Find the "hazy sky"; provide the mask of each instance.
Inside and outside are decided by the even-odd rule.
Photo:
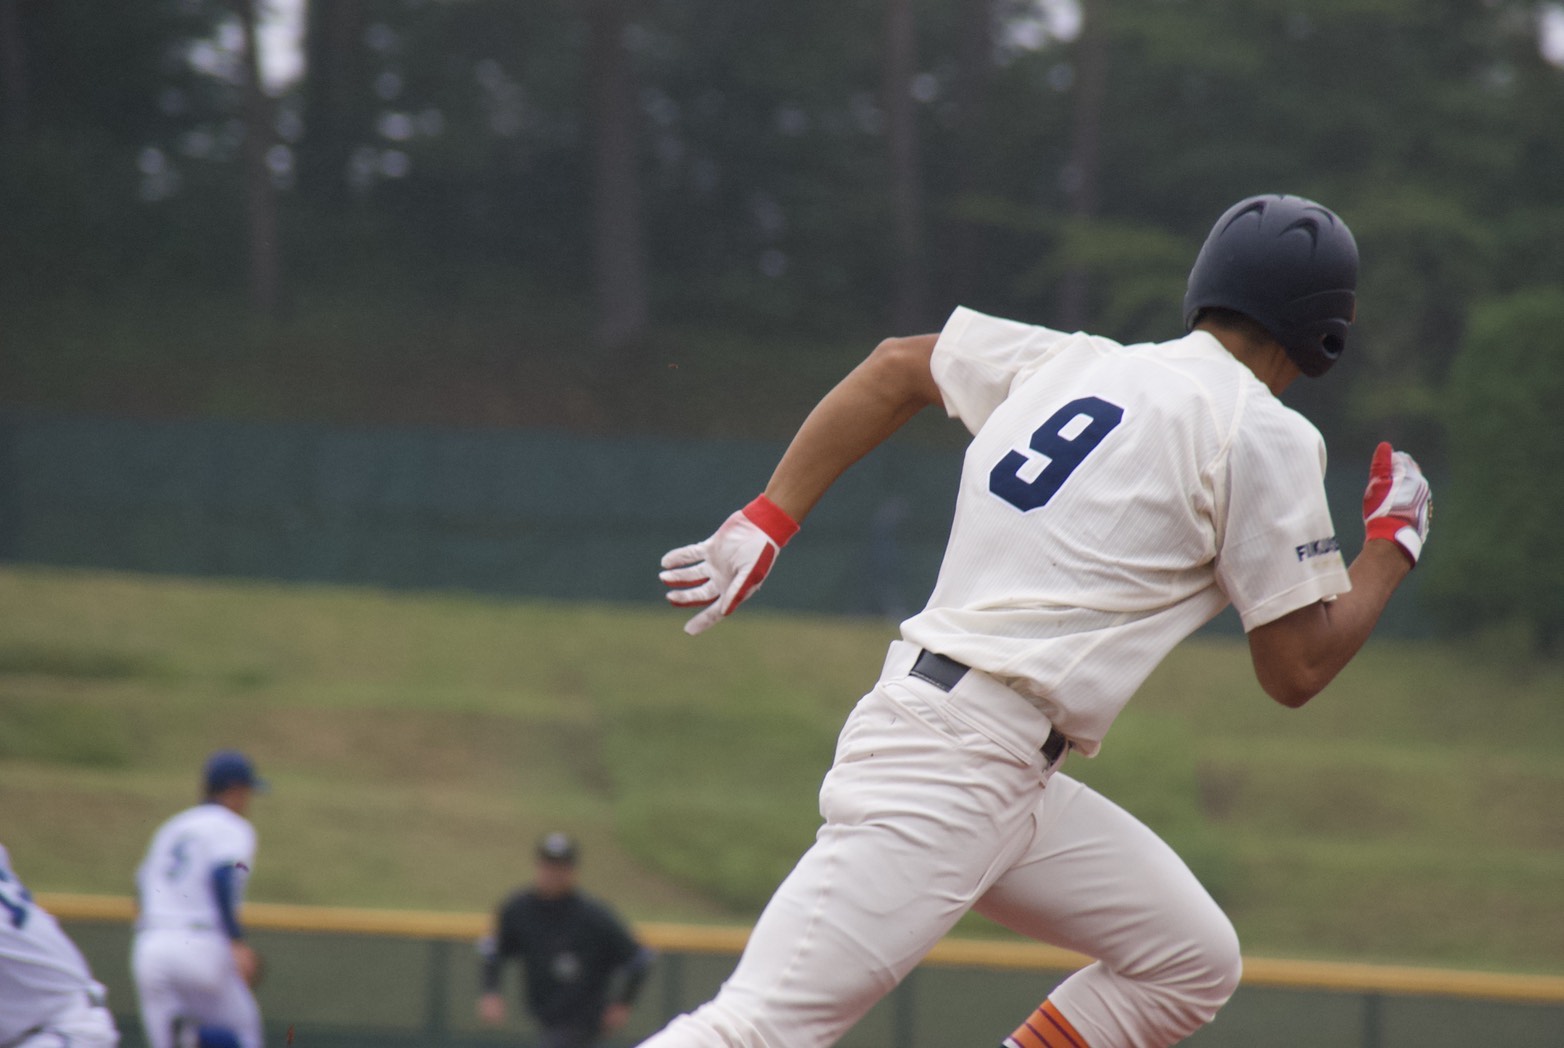
[[[274,90],[291,82],[299,76],[303,68],[303,60],[300,48],[302,39],[304,0],[270,0],[262,6],[261,48],[262,74],[269,87]]]

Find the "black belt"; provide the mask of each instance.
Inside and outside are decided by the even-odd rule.
[[[925,649],[921,651],[909,674],[935,686],[945,692],[950,693],[970,668],[957,661]],[[1050,764],[1056,763],[1063,755],[1069,744],[1068,739],[1056,728],[1052,728],[1040,750]]]

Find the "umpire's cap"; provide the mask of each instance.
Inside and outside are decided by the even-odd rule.
[[[553,832],[542,837],[537,844],[537,857],[541,860],[554,863],[574,865],[578,857],[578,848],[576,842],[567,834],[560,832]]]
[[[257,775],[253,763],[241,752],[234,750],[219,750],[210,755],[204,767],[204,781],[206,793],[212,795],[235,786],[247,786],[263,792],[267,789],[267,783]]]
[[[1223,308],[1246,315],[1268,330],[1305,375],[1317,378],[1340,358],[1354,315],[1359,256],[1356,243],[1346,224],[1328,208],[1303,197],[1273,194],[1250,197],[1229,208],[1215,223],[1190,272],[1183,310],[1186,328],[1193,328],[1204,308]]]

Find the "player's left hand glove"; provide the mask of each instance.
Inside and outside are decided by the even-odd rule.
[[[729,517],[708,540],[671,551],[662,557],[660,578],[670,589],[666,596],[671,604],[681,607],[706,607],[685,624],[685,632],[695,636],[729,614],[760,587],[781,548],[799,531],[799,524],[763,494]]]
[[[1363,505],[1366,539],[1385,539],[1396,542],[1415,567],[1428,534],[1431,515],[1431,490],[1415,460],[1405,452],[1394,451],[1389,443],[1381,442],[1376,449],[1371,463],[1369,484],[1365,492]]]

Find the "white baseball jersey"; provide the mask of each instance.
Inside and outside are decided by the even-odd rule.
[[[21,1039],[23,1034],[49,1025],[52,1021],[102,1001],[103,987],[94,980],[82,954],[60,927],[54,917],[35,904],[12,870],[7,850],[0,845],[0,1044],[10,1044]]]
[[[1351,589],[1324,494],[1325,444],[1313,425],[1283,404],[1211,335],[1198,331],[1168,343],[1124,346],[1108,339],[994,318],[963,308],[952,314],[933,351],[932,370],[948,411],[974,434],[966,455],[949,546],[927,607],[901,626],[906,640],[992,674],[1032,700],[1084,755],[1092,755],[1128,698],[1172,647],[1232,602],[1247,630]]]
[[[264,1039],[258,1004],[236,967],[213,880],[214,870],[231,867],[232,904],[237,912],[254,858],[257,838],[249,821],[229,808],[206,802],[175,815],[157,830],[136,876],[141,907],[131,959],[146,1040],[150,1048],[175,1048],[174,1029],[179,1022],[226,1027],[235,1033],[242,1048],[260,1048]]]
[[[161,826],[155,834],[136,876],[140,905],[138,929],[224,930],[224,923],[214,895],[211,873],[221,866],[234,866],[235,907],[239,902],[254,859],[257,836],[247,819],[220,804],[204,803],[179,813]]]

